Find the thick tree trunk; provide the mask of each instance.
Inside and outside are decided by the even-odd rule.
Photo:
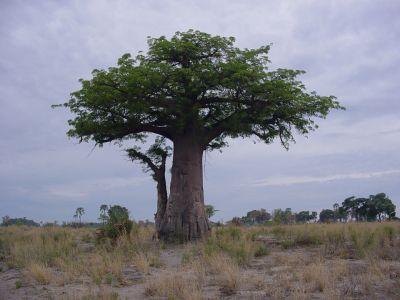
[[[203,147],[196,142],[196,138],[183,138],[174,140],[174,147],[172,169],[170,191],[165,213],[162,222],[159,233],[161,239],[168,241],[185,241],[205,238],[209,236],[210,232],[210,228],[204,207],[203,181],[202,162]]]
[[[162,222],[165,212],[168,199],[168,198],[165,175],[165,166],[160,168],[157,172],[154,177],[157,183],[157,211],[155,215],[155,223],[157,235],[158,238],[160,238],[160,233]]]

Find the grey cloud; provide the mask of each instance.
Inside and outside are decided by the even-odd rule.
[[[400,174],[400,170],[389,170],[385,171],[377,171],[360,173],[340,174],[331,175],[325,176],[300,176],[296,177],[292,176],[287,176],[281,177],[277,176],[261,180],[249,185],[254,186],[282,186],[295,184],[314,183],[323,183],[332,181],[343,180],[366,179],[383,176],[392,175],[396,175]]]
[[[79,198],[90,195],[91,193],[104,191],[122,188],[132,186],[139,186],[151,179],[148,177],[125,177],[117,177],[99,178],[87,180],[79,180],[78,182],[74,182],[65,184],[51,185],[53,186],[46,187],[47,192],[49,196],[53,196],[67,198]]]
[[[27,216],[44,220],[67,220],[78,203],[87,206],[88,218],[95,220],[99,204],[105,201],[126,205],[136,218],[152,218],[155,207],[155,187],[147,174],[142,174],[140,167],[127,161],[120,149],[110,146],[90,152],[93,145],[79,144],[66,138],[66,120],[72,116],[62,109],[50,110],[50,104],[65,102],[71,92],[79,88],[78,78],[88,78],[92,69],[112,67],[123,53],[146,50],[146,36],[172,35],[176,30],[198,29],[215,34],[236,36],[239,47],[256,47],[273,42],[271,52],[272,68],[281,67],[305,69],[308,73],[302,77],[308,88],[324,95],[335,94],[348,110],[344,112],[334,112],[325,120],[319,121],[321,128],[306,139],[300,136],[288,152],[276,143],[272,145],[254,145],[249,141],[236,140],[222,153],[208,153],[205,165],[205,199],[221,210],[216,217],[226,219],[256,207],[274,208],[283,205],[306,209],[327,207],[343,198],[352,194],[387,192],[400,207],[400,193],[397,174],[352,180],[334,180],[321,184],[310,182],[305,185],[253,187],[244,187],[243,182],[255,182],[260,178],[319,177],[325,174],[362,174],[377,170],[400,170],[398,129],[400,108],[397,90],[400,78],[399,63],[400,6],[398,1],[250,1],[127,1],[1,1],[0,47],[0,215]],[[118,178],[127,183],[134,178],[148,178],[140,185],[120,186],[106,190],[83,187],[85,182],[91,185],[108,179]],[[47,212],[39,210],[38,205],[48,208]]]

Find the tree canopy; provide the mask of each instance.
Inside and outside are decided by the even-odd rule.
[[[296,78],[305,71],[284,69],[268,70],[270,44],[256,49],[240,49],[234,46],[235,39],[211,35],[197,31],[190,30],[186,32],[178,32],[169,40],[165,37],[147,39],[149,49],[146,54],[141,53],[135,57],[125,53],[118,61],[118,65],[107,70],[93,70],[91,80],[80,79],[83,88],[71,94],[71,99],[64,104],[77,116],[69,122],[71,128],[68,132],[69,136],[78,138],[82,141],[94,140],[98,145],[113,141],[119,141],[132,138],[137,140],[145,138],[145,133],[154,133],[173,140],[178,136],[190,133],[196,134],[204,148],[211,149],[220,148],[226,144],[226,137],[245,137],[254,135],[268,144],[277,136],[286,148],[289,141],[293,140],[293,128],[303,135],[317,127],[312,117],[324,118],[331,109],[342,108],[333,96],[320,96],[313,92],[307,92],[303,83]]]
[[[342,210],[346,218],[349,217],[358,221],[370,221],[386,219],[391,219],[395,217],[396,206],[393,203],[387,196],[385,193],[379,193],[375,195],[371,195],[367,198],[357,198],[353,196],[345,199],[342,204]]]

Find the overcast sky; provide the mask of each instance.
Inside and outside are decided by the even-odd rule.
[[[72,115],[64,109],[51,109],[49,105],[68,101],[70,92],[79,89],[78,78],[90,78],[91,70],[113,66],[122,54],[147,50],[146,37],[172,36],[174,32],[195,29],[214,34],[237,37],[237,46],[251,48],[273,43],[270,55],[272,67],[302,69],[308,72],[301,78],[308,88],[322,95],[335,95],[348,110],[331,113],[326,120],[319,121],[320,128],[306,138],[299,136],[288,152],[277,143],[272,145],[254,144],[252,140],[236,140],[222,152],[207,153],[205,161],[205,201],[220,210],[213,220],[226,220],[258,208],[274,209],[290,207],[295,211],[328,209],[352,195],[362,197],[384,191],[400,209],[400,93],[400,4],[399,0],[387,1],[277,1],[177,1],[29,1],[1,0],[0,5],[0,216],[25,217],[39,221],[71,221],[76,208],[80,206],[86,209],[85,221],[96,221],[101,203],[127,206],[134,219],[152,219],[157,205],[155,185],[148,174],[144,174],[139,166],[128,161],[121,149],[112,145],[92,151],[93,143],[81,144],[66,137],[67,121]]]

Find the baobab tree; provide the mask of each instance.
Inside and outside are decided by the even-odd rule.
[[[64,104],[75,116],[69,121],[70,129],[67,135],[86,142],[92,140],[99,146],[111,142],[120,143],[127,140],[142,141],[150,134],[155,134],[170,140],[173,146],[170,192],[164,213],[157,221],[161,239],[166,240],[189,240],[207,237],[211,231],[204,207],[202,161],[204,151],[224,148],[228,142],[228,138],[253,137],[267,144],[271,143],[277,138],[286,149],[293,139],[294,131],[304,136],[317,127],[313,118],[325,118],[331,110],[342,108],[333,96],[320,96],[313,92],[308,92],[302,82],[297,78],[304,71],[284,69],[269,70],[268,45],[255,49],[240,49],[234,46],[235,39],[231,37],[212,36],[206,33],[190,30],[186,32],[177,32],[170,40],[165,37],[147,39],[149,50],[134,57],[125,53],[118,61],[117,66],[104,70],[93,70],[91,80],[80,80],[82,88],[71,94],[71,99]]]

